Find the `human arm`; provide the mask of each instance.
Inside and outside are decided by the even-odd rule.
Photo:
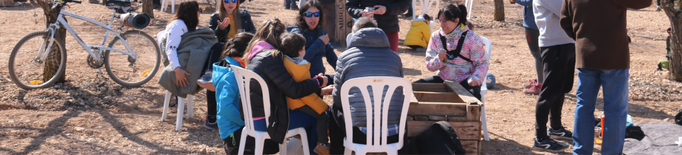
[[[328,63],[328,64],[332,66],[332,68],[336,68],[336,63],[338,59],[338,57],[334,51],[334,49],[331,45],[327,44],[326,46],[325,44],[325,56]],[[324,34],[326,34],[327,33],[323,30],[320,31]],[[328,79],[331,80],[333,79]]]
[[[533,0],[514,0],[515,2],[523,6],[533,7],[532,6]]]
[[[561,15],[561,10],[563,3],[563,1],[557,0],[535,0],[537,1],[539,5],[537,7],[546,9],[548,10],[558,17],[562,16]]]
[[[251,17],[250,13],[247,11],[245,10],[241,12],[241,20],[247,24],[243,25],[242,24],[242,29],[244,29],[246,33],[247,32],[255,33],[256,31],[256,29]]]
[[[273,56],[262,59],[263,63],[263,72],[260,72],[262,77],[270,79],[276,87],[288,97],[295,99],[298,99],[319,91],[320,87],[317,80],[313,78],[300,82],[296,82],[290,74],[285,68],[281,59]],[[322,84],[322,81],[318,82]]]
[[[182,35],[187,32],[187,28],[183,21],[175,20],[167,26],[165,35],[166,39],[166,45],[165,50],[167,57],[169,61],[169,64],[173,70],[176,78],[176,84],[185,87],[189,84],[185,76],[191,75],[184,70],[179,67],[181,67],[177,56],[177,49],[182,39]]]
[[[346,8],[349,15],[356,19],[362,17],[362,16],[361,12],[365,9],[360,7],[360,1],[362,0],[346,0]]]
[[[385,11],[383,13],[375,13],[378,15],[386,15],[391,16],[400,15],[404,13],[409,9],[411,0],[398,0],[400,1],[396,1],[386,4],[382,5],[380,5],[385,7]],[[375,9],[377,11],[381,11],[376,9],[380,9],[379,8],[375,6]]]
[[[439,49],[436,41],[436,37],[440,35],[436,34],[439,32],[435,32],[432,36],[428,44],[428,47],[426,53],[425,60],[426,58],[426,66],[428,70],[434,72],[439,70],[445,67],[445,62],[442,61],[439,57],[439,55],[445,51]]]
[[[574,40],[576,39],[576,35],[573,29],[573,10],[571,0],[565,0],[563,5],[562,6],[560,20],[560,24],[562,28],[566,33],[566,34]]]
[[[421,30],[422,38],[427,44],[430,42],[431,38],[431,33],[429,23],[428,23],[425,25],[420,26],[419,30]]]
[[[640,9],[648,7],[652,4],[650,0],[610,0],[613,2],[617,5],[627,8],[638,9]]]
[[[227,35],[229,31],[229,24],[229,18],[220,19],[219,14],[216,13],[212,15],[209,22],[209,28],[215,31],[215,35],[219,41],[223,42],[227,41]],[[224,19],[228,19],[226,22],[228,25],[228,26],[224,28],[220,28],[222,27],[221,24],[225,24],[226,23],[222,23],[221,20],[226,20]]]

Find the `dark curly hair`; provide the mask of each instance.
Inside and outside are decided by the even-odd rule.
[[[302,15],[311,7],[316,7],[320,12],[319,20],[314,30],[317,31],[323,29],[324,19],[324,13],[322,5],[318,0],[310,0],[305,2],[304,4],[299,10],[297,18],[297,23],[296,23],[299,28],[303,30],[308,30],[309,28],[304,18],[306,16]]]

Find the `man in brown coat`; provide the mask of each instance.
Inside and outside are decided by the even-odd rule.
[[[592,154],[593,148],[594,127],[595,121],[593,113],[595,109],[596,100],[600,86],[603,87],[604,109],[605,117],[602,122],[604,129],[601,153],[607,155],[622,154],[623,149],[628,102],[628,84],[630,61],[626,23],[627,8],[639,9],[651,6],[651,0],[565,0],[561,12],[560,24],[567,34],[576,41],[576,67],[578,71],[578,86],[576,94],[578,100],[576,104],[573,139],[573,154]]]

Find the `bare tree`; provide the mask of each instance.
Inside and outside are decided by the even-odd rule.
[[[154,18],[153,9],[153,0],[142,0],[143,2],[142,8],[142,12],[143,12],[149,15],[151,17],[149,18]]]
[[[504,5],[503,0],[494,0],[494,8],[495,6],[494,13],[494,20],[497,21],[504,21],[505,19],[504,9]]]
[[[671,49],[670,53],[669,68],[670,74],[673,79],[677,81],[682,81],[682,20],[682,0],[661,0],[660,2],[661,6],[665,12],[671,24],[671,38],[670,49]]]
[[[61,55],[57,50],[59,50],[56,44],[51,47],[52,50],[48,52],[48,59],[56,59],[54,60],[46,60],[45,62],[43,81],[47,81],[55,75],[57,71],[59,66],[54,66],[54,64],[60,64],[59,59]],[[43,9],[46,21],[46,27],[48,27],[50,23],[56,22],[60,11],[63,7],[62,5],[59,5],[54,8],[51,6],[56,2],[49,0],[35,0],[39,6]],[[64,27],[60,27],[55,35],[55,38],[61,38],[61,40],[65,40],[66,33],[66,29]],[[58,83],[65,82],[66,73],[59,78]],[[54,62],[56,61],[59,63],[46,63],[49,62]]]

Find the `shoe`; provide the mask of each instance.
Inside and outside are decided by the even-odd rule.
[[[426,52],[427,49],[425,48],[420,47],[414,50],[418,51],[416,52]]]
[[[541,141],[538,140],[538,138],[534,138],[534,142],[533,149],[543,151],[555,153],[563,152],[564,150],[568,148],[568,144],[557,142],[548,137]]]
[[[547,133],[550,137],[551,138],[563,140],[573,140],[572,136],[572,132],[566,130],[563,127],[557,130],[552,129],[552,127],[549,127]]]
[[[318,145],[314,148],[314,152],[318,154],[319,155],[329,155],[330,153],[330,149],[328,145],[328,144],[319,143],[318,141]]]
[[[532,80],[530,82],[524,83],[523,84],[522,86],[527,89],[532,87],[538,84],[538,80],[536,79]]]
[[[661,11],[662,10],[660,6],[657,6],[657,7],[655,11]]]
[[[208,118],[205,119],[204,127],[209,130],[219,130],[219,127],[217,126],[217,122],[212,122],[214,123],[209,122]]]
[[[296,5],[294,5],[290,7],[292,11],[293,10],[299,10],[298,6]]]
[[[539,85],[537,85],[533,87],[526,89],[523,91],[525,94],[534,95],[539,95],[539,94],[541,91],[541,84]]]
[[[289,6],[285,6],[285,9],[289,10],[291,8]]]

